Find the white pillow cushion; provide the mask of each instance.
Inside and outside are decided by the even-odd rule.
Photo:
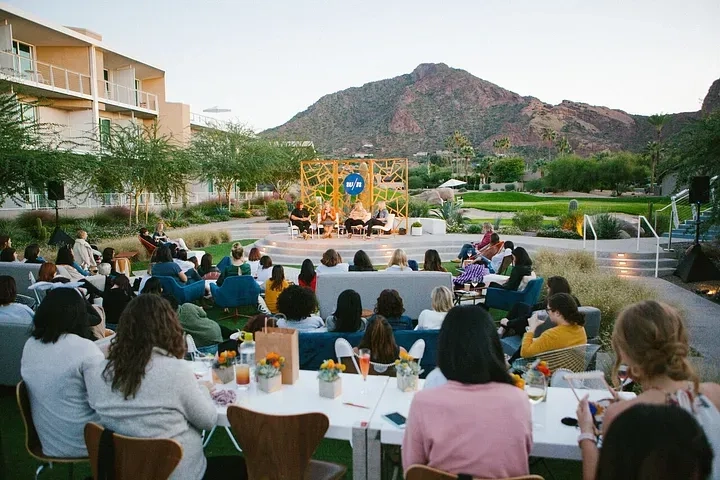
[[[523,291],[527,286],[530,281],[536,279],[537,277],[535,272],[533,270],[530,275],[526,276],[523,277],[521,282],[518,288],[518,291]]]

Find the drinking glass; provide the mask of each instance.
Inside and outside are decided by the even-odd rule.
[[[359,350],[359,364],[361,373],[365,382],[366,382],[369,372],[371,353],[370,349],[363,348]]]
[[[246,363],[237,363],[234,365],[235,373],[236,386],[243,388],[247,388],[250,383],[250,365]]]
[[[471,281],[472,288],[475,289],[476,289],[477,285],[478,285],[479,281],[478,277],[474,277]]]
[[[525,391],[530,401],[533,405],[542,401],[547,393],[547,379],[542,373],[535,370],[528,370],[524,376],[525,384]]]

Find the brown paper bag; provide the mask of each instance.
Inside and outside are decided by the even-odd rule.
[[[294,329],[282,328],[266,328],[261,331],[256,332],[255,337],[256,359],[258,361],[266,356],[269,352],[274,352],[285,358],[285,364],[281,371],[282,377],[282,383],[288,385],[294,384],[299,379],[299,338],[298,331]]]

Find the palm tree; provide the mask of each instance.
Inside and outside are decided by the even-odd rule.
[[[463,148],[469,147],[472,148],[471,144],[465,135],[460,132],[456,130],[451,136],[446,139],[445,144],[446,148],[453,153],[453,157],[451,160],[451,168],[452,166],[452,162],[459,158],[464,156],[463,153]],[[458,172],[459,174],[459,167]]]
[[[551,158],[551,149],[557,138],[557,133],[553,130],[546,127],[541,130],[541,136],[544,141],[548,142],[548,153],[547,160],[549,161]]]
[[[509,137],[505,136],[500,138],[493,141],[493,148],[501,154],[506,153],[511,147],[511,142]]]
[[[572,153],[572,148],[567,138],[563,136],[563,137],[558,138],[555,145],[559,156],[564,156],[568,154]]]
[[[655,142],[650,142],[646,148],[646,153],[650,154],[651,158],[651,175],[650,188],[654,192],[654,188],[656,169],[660,161],[662,150],[662,131],[665,125],[667,125],[670,119],[670,116],[666,114],[655,114],[648,117],[648,123],[654,127],[657,135]]]
[[[540,172],[540,177],[543,178],[544,176],[544,169],[548,163],[546,159],[544,159],[540,158],[533,163],[532,172],[534,173],[538,171]]]

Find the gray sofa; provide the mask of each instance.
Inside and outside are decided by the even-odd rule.
[[[31,264],[16,262],[0,262],[0,275],[7,275],[13,277],[16,283],[17,293],[30,296],[35,296],[28,288],[31,284],[28,273],[32,272],[36,280],[41,264]]]
[[[396,289],[403,300],[406,315],[416,320],[422,310],[431,308],[431,292],[435,286],[445,286],[453,290],[451,273],[443,272],[380,272],[355,272],[324,274],[320,274],[317,279],[316,294],[319,302],[320,314],[324,319],[334,312],[339,294],[346,289],[353,289],[361,295],[363,309],[374,309],[378,296],[383,289]]]
[[[0,366],[0,385],[15,385],[21,380],[20,371],[20,363],[24,346],[30,334],[32,323],[5,316],[0,316]]]

